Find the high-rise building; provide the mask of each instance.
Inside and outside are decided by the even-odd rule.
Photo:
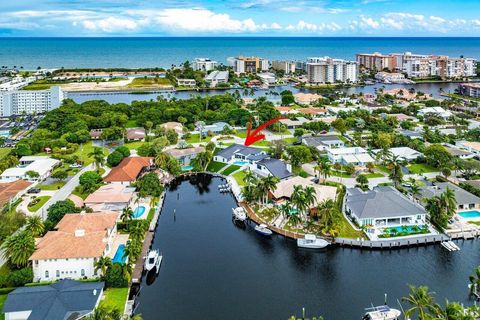
[[[396,61],[396,57],[392,55],[384,55],[378,52],[370,54],[356,54],[356,60],[359,65],[369,70],[376,71],[382,71],[385,69],[391,70],[395,70],[397,67]]]
[[[269,67],[269,61],[265,59],[258,57],[249,57],[242,56],[234,58],[228,58],[227,61],[229,65],[233,67],[235,73],[255,73],[260,70],[261,71],[268,71]]]
[[[308,58],[306,65],[307,78],[309,83],[324,83],[347,82],[357,82],[357,66],[356,62],[338,59],[334,59],[327,57],[317,57],[315,58]]]
[[[7,116],[23,114],[43,113],[59,107],[64,99],[64,94],[60,87],[54,86],[47,90],[39,90],[31,91],[27,90],[7,91],[0,92],[0,108],[1,116]]]
[[[195,70],[199,71],[203,71],[207,72],[212,70],[216,68],[218,65],[217,61],[214,61],[210,59],[206,58],[195,58],[194,62],[193,60],[192,68]]]
[[[288,61],[282,60],[284,61],[275,60],[277,61],[272,61],[272,69],[280,71],[282,71],[286,74],[291,74],[295,73],[296,67],[296,62],[294,61]]]

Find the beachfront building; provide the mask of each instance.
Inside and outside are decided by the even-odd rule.
[[[14,77],[4,77],[0,78],[0,91],[14,91],[19,90],[28,85],[28,84],[37,80],[37,78],[33,76],[27,77],[18,76]]]
[[[344,211],[350,218],[361,226],[370,226],[374,228],[392,226],[405,226],[414,225],[418,226],[426,224],[426,212],[423,207],[409,199],[393,187],[387,186],[378,186],[372,190],[364,191],[359,188],[351,188],[347,189],[344,205]]]
[[[253,56],[249,57],[245,56],[238,56],[240,57],[230,58],[227,59],[228,65],[232,66],[235,73],[239,74],[246,73],[256,73],[259,71],[268,71],[269,67],[269,60],[258,57]]]
[[[104,211],[111,211],[120,212],[129,206],[134,196],[135,188],[127,186],[120,184],[108,184],[102,186],[94,192],[89,195],[84,201],[85,206],[86,206],[97,212]]]
[[[197,71],[202,71],[206,72],[210,71],[214,69],[218,66],[218,62],[210,59],[208,58],[195,58],[192,64],[192,68]]]
[[[2,311],[5,315],[6,320],[48,319],[55,320],[66,319],[70,320],[83,319],[92,313],[99,304],[103,296],[104,282],[81,282],[68,279],[64,279],[56,283],[34,286],[21,287],[16,289],[9,293],[6,300]]]
[[[396,157],[400,160],[406,161],[409,162],[416,160],[418,158],[423,156],[423,154],[415,150],[408,147],[396,147],[388,149],[392,156]],[[371,150],[373,154],[376,154],[382,150],[380,149]]]
[[[276,78],[274,74],[273,73],[265,72],[266,73],[261,73],[257,75],[260,79],[261,82],[266,86],[271,86],[275,84],[276,82]]]
[[[478,157],[480,157],[480,142],[472,141],[457,141],[456,144],[457,148],[458,146],[459,148],[467,151]]]
[[[331,149],[334,148],[344,148],[345,144],[344,143],[341,139],[334,135],[323,135],[319,136],[315,136],[305,137],[302,139],[302,143],[308,146],[312,146],[316,148],[320,151],[324,151],[329,148]]]
[[[339,59],[333,59],[329,57],[316,57],[314,58],[308,58],[306,66],[307,76],[307,81],[312,84],[334,83],[341,82],[352,83],[357,81],[357,66],[356,62]]]
[[[419,116],[424,117],[429,114],[435,115],[440,117],[446,119],[450,118],[453,114],[449,111],[444,109],[441,107],[429,107],[421,109],[420,109],[417,114]]]
[[[95,278],[100,276],[100,271],[95,270],[95,264],[101,256],[107,256],[113,249],[113,245],[117,231],[117,221],[120,215],[115,212],[87,213],[83,213],[77,214],[66,214],[55,227],[55,230],[47,232],[43,237],[38,240],[35,251],[29,259],[32,263],[34,278],[34,282],[51,281],[55,281],[63,279],[72,279]]]
[[[150,170],[154,167],[154,157],[127,157],[122,160],[118,166],[113,167],[104,179],[105,182],[110,183],[121,184],[126,185],[130,185],[134,182],[144,173]]]
[[[296,70],[296,62],[294,61],[280,60],[275,60],[273,61],[272,62],[272,69],[279,71],[283,71],[285,75],[294,74]]]
[[[393,71],[393,70],[397,69],[396,58],[392,55],[384,55],[378,52],[375,52],[370,54],[366,53],[358,54],[356,56],[356,60],[360,67],[364,68],[368,70],[377,71],[389,70]]]
[[[20,158],[18,167],[6,169],[0,176],[0,182],[11,182],[16,181],[20,179],[26,180],[32,182],[41,181],[49,177],[55,167],[59,165],[61,161],[45,156],[25,156]],[[27,173],[34,172],[38,173],[38,177],[31,176]]]
[[[326,148],[327,154],[330,162],[334,163],[347,164],[352,164],[361,166],[365,166],[367,163],[371,163],[375,161],[364,148],[360,147],[346,147],[342,148]]]
[[[478,83],[463,83],[458,85],[458,92],[462,95],[471,97],[476,98],[480,98],[480,84]]]
[[[228,84],[229,75],[228,71],[212,71],[212,72],[205,76],[205,80],[209,85],[211,87],[215,87],[220,84]]]
[[[0,91],[0,116],[8,116],[24,114],[44,113],[57,108],[61,105],[64,99],[64,94],[61,88],[57,86],[54,86],[47,90],[27,90],[5,91]]]
[[[205,152],[205,148],[200,146],[196,147],[194,147],[181,149],[177,148],[165,150],[165,153],[173,157],[178,160],[181,166],[190,165],[191,161],[200,153]]]
[[[419,193],[414,196],[419,200],[420,203],[425,204],[425,200],[436,196],[440,196],[448,188],[454,191],[458,211],[472,209],[480,209],[480,198],[463,189],[452,183],[448,182],[435,182],[434,184],[427,186],[421,186]]]

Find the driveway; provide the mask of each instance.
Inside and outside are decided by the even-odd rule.
[[[53,197],[57,191],[51,190],[42,190],[40,193],[36,194],[30,194],[26,193],[22,200],[22,201],[19,205],[18,204],[17,211],[22,212],[27,216],[31,216],[37,214],[36,212],[31,212],[28,208],[28,204],[32,201],[34,197],[48,196]]]

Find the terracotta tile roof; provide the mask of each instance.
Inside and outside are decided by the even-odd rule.
[[[153,157],[128,157],[123,159],[120,164],[112,169],[104,179],[104,181],[108,182],[125,181],[134,182],[144,167],[149,167],[153,162]]]
[[[326,109],[320,108],[302,108],[298,109],[298,111],[304,114],[312,114],[310,115],[324,114],[326,113]]]
[[[0,208],[4,206],[9,200],[10,199],[14,197],[20,192],[24,190],[29,187],[32,183],[29,182],[24,180],[16,180],[16,181],[8,183],[0,183]]]
[[[126,136],[128,140],[135,140],[144,139],[146,135],[145,129],[143,128],[128,128],[126,131]]]
[[[119,184],[109,184],[107,185],[101,186],[98,190],[89,195],[83,202],[88,205],[86,206],[90,206],[90,204],[101,203],[128,203],[133,196],[134,188],[129,187]]]
[[[111,212],[109,213],[68,214],[57,224],[57,231],[50,231],[42,238],[38,240],[35,251],[30,258],[30,260],[60,259],[75,258],[85,258],[98,257],[102,256],[106,248],[107,229],[112,229],[115,225],[119,215],[116,213]]]

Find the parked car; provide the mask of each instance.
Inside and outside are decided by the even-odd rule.
[[[41,189],[39,188],[30,188],[27,192],[27,193],[32,194],[36,194],[41,192]]]

